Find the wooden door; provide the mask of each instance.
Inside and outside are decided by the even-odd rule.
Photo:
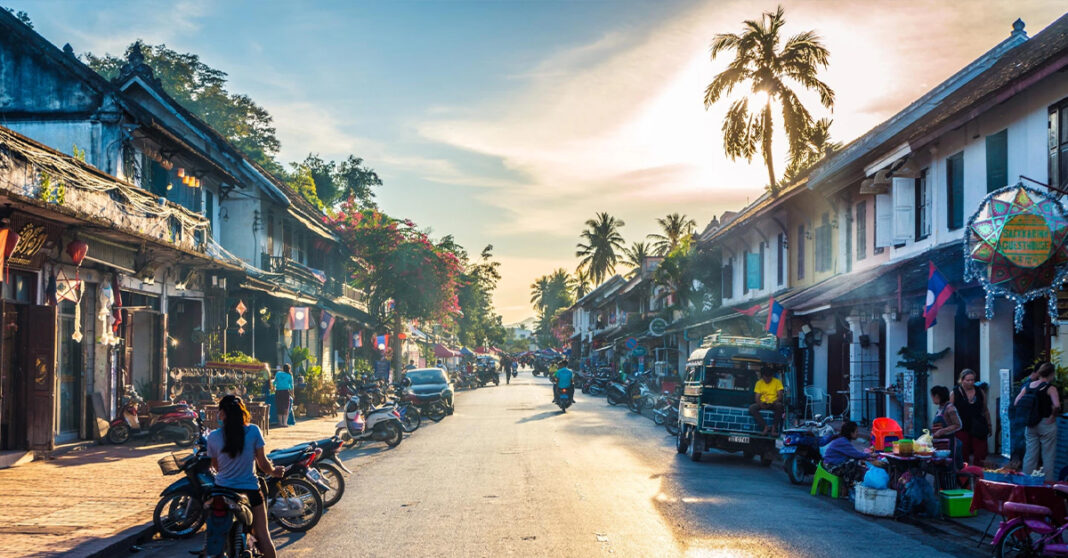
[[[844,413],[849,401],[848,396],[850,369],[848,344],[845,340],[841,329],[835,333],[826,335],[824,341],[827,345],[828,349],[827,359],[828,365],[827,375],[828,395],[830,402],[831,413],[836,415]]]
[[[20,327],[23,357],[20,361],[20,374],[27,379],[28,427],[28,442],[30,449],[47,451],[54,448],[54,426],[56,381],[55,370],[56,308],[51,306],[25,306],[23,310],[22,323]]]

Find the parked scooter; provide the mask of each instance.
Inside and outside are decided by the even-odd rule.
[[[832,416],[822,417],[816,414],[815,420],[809,420],[794,428],[784,430],[780,439],[776,441],[776,445],[781,445],[780,452],[784,460],[784,468],[792,484],[803,484],[808,475],[814,474],[822,458],[820,449],[831,441],[836,433],[834,427],[829,423],[836,418]]]
[[[307,451],[317,452],[314,462],[297,472],[312,484],[318,488],[323,500],[323,505],[328,508],[340,501],[345,489],[345,481],[340,469],[331,463],[327,463],[323,457],[328,452],[334,455],[342,443],[340,438],[335,437],[316,442],[312,442],[274,451],[268,454],[268,458],[280,465],[286,465],[292,458],[292,454],[298,454],[296,461],[300,459],[299,453],[305,456]]]
[[[627,385],[617,380],[613,380],[608,382],[605,394],[608,404],[614,406],[627,401],[628,397],[628,390]]]
[[[669,391],[664,391],[655,401],[652,413],[654,423],[658,425],[664,425],[669,434],[674,435],[678,435],[678,417],[679,397]]]
[[[573,404],[574,394],[574,387],[569,387],[567,388],[560,388],[557,393],[557,404],[562,412],[566,413],[567,408]]]
[[[648,386],[648,382],[649,378],[648,374],[636,374],[631,380],[627,387],[627,404],[629,409],[636,414],[640,414],[644,408],[652,404],[656,396],[654,390]]]
[[[395,447],[403,441],[404,432],[399,413],[394,407],[370,408],[365,416],[361,409],[358,397],[352,397],[346,405],[344,419],[338,423],[335,435],[339,437],[350,447],[357,447],[366,440],[381,441],[391,448]]]
[[[132,386],[127,386],[119,417],[111,421],[106,437],[111,444],[122,444],[135,436],[148,436],[153,443],[161,443],[172,441],[183,448],[193,445],[199,436],[198,415],[184,400],[171,405],[147,409],[150,420],[146,426],[142,424],[140,413],[144,401]]]

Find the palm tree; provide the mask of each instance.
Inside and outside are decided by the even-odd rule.
[[[533,283],[531,285],[531,297],[530,301],[534,306],[535,310],[539,312],[542,311],[548,302],[550,297],[549,292],[548,276],[542,276]]]
[[[632,242],[630,247],[624,248],[623,253],[623,263],[634,268],[639,268],[642,264],[643,259],[653,254],[653,248],[649,243],[642,241]]]
[[[804,144],[796,153],[792,153],[782,181],[783,186],[790,183],[806,170],[813,166],[823,158],[842,148],[842,143],[831,140],[830,130],[833,120],[826,118],[820,118],[811,127],[804,132]]]
[[[586,228],[580,235],[582,242],[577,244],[576,256],[581,258],[579,268],[588,272],[594,284],[599,284],[614,270],[624,246],[624,240],[619,230],[625,225],[624,221],[611,216],[606,212],[601,212],[596,214],[595,218],[585,221]]]
[[[577,269],[573,278],[573,288],[576,300],[577,299],[581,298],[590,292],[591,287],[589,273],[582,269]]]
[[[657,218],[657,222],[664,234],[651,234],[647,237],[654,241],[652,245],[655,254],[659,256],[665,256],[672,250],[684,239],[694,235],[696,228],[696,222],[684,214],[672,213],[663,218]]]
[[[722,51],[733,50],[736,56],[725,70],[715,76],[706,89],[704,101],[706,109],[732,92],[735,87],[747,83],[751,92],[763,105],[750,111],[749,102],[754,97],[744,97],[732,103],[723,122],[724,148],[733,161],[740,156],[751,162],[759,146],[768,171],[770,192],[777,195],[778,189],[772,156],[772,102],[780,104],[791,155],[803,148],[805,131],[811,127],[812,117],[789,86],[788,81],[818,92],[822,106],[832,108],[835,98],[834,90],[816,77],[817,68],[828,66],[829,52],[815,32],[808,31],[792,36],[780,47],[781,40],[780,31],[785,23],[783,9],[780,5],[775,13],[764,13],[759,21],[745,20],[742,34],[717,34],[711,44],[711,57],[713,61]]]

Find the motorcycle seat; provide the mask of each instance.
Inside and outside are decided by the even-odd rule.
[[[248,498],[245,494],[228,488],[215,486],[210,491],[210,497],[221,496],[235,501],[240,505],[247,507],[251,507]]]
[[[290,452],[271,452],[267,457],[277,466],[288,466],[296,463],[308,457],[309,453],[305,450]]]
[[[149,412],[154,415],[159,415],[188,410],[189,407],[188,404],[176,404],[172,405],[162,406],[151,408]]]
[[[326,438],[321,440],[311,441],[295,445],[287,448],[276,450],[272,453],[282,454],[303,451],[310,448],[326,448],[332,446],[334,442],[334,438]]]

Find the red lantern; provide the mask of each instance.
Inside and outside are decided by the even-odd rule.
[[[4,260],[10,257],[16,248],[20,238],[19,234],[13,230],[4,228],[3,230],[7,231],[6,238],[4,245]]]
[[[87,253],[88,245],[85,241],[79,239],[71,242],[67,245],[66,250],[67,253],[71,258],[74,264],[80,266]]]

